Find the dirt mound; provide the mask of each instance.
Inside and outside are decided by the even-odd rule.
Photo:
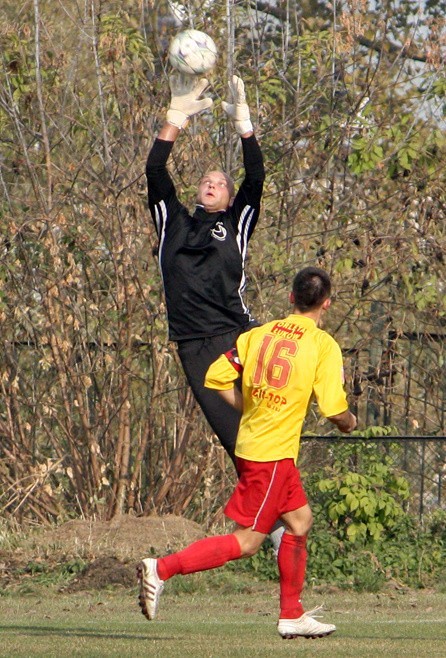
[[[204,536],[204,532],[198,524],[172,515],[164,516],[136,517],[124,515],[109,521],[91,521],[75,520],[67,522],[55,529],[44,533],[39,540],[40,549],[61,551],[66,555],[94,557],[108,555],[120,558],[137,559],[152,554],[156,555],[182,547],[191,542]]]
[[[192,542],[205,536],[204,530],[196,523],[174,515],[139,517],[124,515],[109,521],[88,521],[77,519],[53,528],[40,528],[25,536],[17,537],[17,542],[10,541],[9,548],[0,545],[0,588],[13,586],[23,579],[30,579],[41,574],[61,570],[65,566],[70,569],[73,562],[87,565],[65,589],[71,591],[98,589],[119,585],[126,587],[134,587],[136,583],[136,564],[141,558],[161,555],[183,548]]]
[[[6,583],[14,579],[14,574],[27,569],[29,565],[45,565],[49,568],[80,558],[88,564],[70,585],[69,590],[99,589],[110,586],[121,585],[132,588],[136,584],[135,564],[144,557],[162,555],[182,548],[206,534],[197,523],[173,515],[142,517],[124,515],[109,521],[73,520],[54,528],[41,528],[26,537],[12,551],[0,550],[0,581]]]
[[[65,590],[69,592],[97,590],[110,587],[121,586],[128,588],[134,588],[137,582],[136,577],[135,563],[128,564],[124,564],[114,557],[103,557],[95,560],[88,565],[70,584]]]
[[[161,555],[169,551],[181,548],[193,541],[203,537],[204,533],[198,524],[173,515],[162,517],[155,516],[138,518],[130,516],[122,516],[107,522],[89,522],[77,520],[66,523],[50,533],[45,533],[45,540],[48,546],[58,546],[62,548],[65,556],[75,548],[77,553],[82,553],[91,560],[87,566],[68,587],[70,591],[99,589],[115,586],[134,587],[136,583],[135,563],[142,558],[152,555]]]
[[[52,529],[47,529],[34,533],[23,548],[27,553],[31,548],[34,553],[42,557],[61,555],[66,558],[83,557],[94,559],[98,557],[111,556],[121,559],[139,559],[144,556],[160,554],[183,547],[190,542],[203,537],[205,533],[199,525],[189,520],[171,515],[163,516],[137,517],[124,515],[109,521],[73,520]]]

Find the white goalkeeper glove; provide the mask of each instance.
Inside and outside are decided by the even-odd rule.
[[[171,103],[166,115],[167,122],[181,129],[184,127],[188,121],[190,117],[212,106],[214,101],[210,98],[204,98],[200,100],[198,99],[210,83],[204,78],[200,79],[195,76],[183,74],[174,74],[169,77],[169,82],[171,93]]]
[[[253,126],[250,117],[250,111],[246,101],[244,86],[242,79],[235,75],[233,75],[232,80],[228,82],[229,90],[229,102],[222,101],[222,108],[234,121],[235,129],[239,135],[241,135],[253,131]]]

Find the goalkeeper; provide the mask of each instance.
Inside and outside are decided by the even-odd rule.
[[[235,129],[241,138],[245,176],[236,194],[232,179],[222,171],[210,171],[199,180],[195,208],[192,215],[179,200],[166,165],[175,141],[192,116],[212,107],[212,98],[200,98],[208,85],[207,80],[175,74],[170,77],[171,100],[166,119],[149,153],[146,168],[149,208],[159,240],[158,257],[165,294],[170,340],[176,342],[180,359],[189,384],[207,420],[231,459],[235,463],[234,449],[240,418],[239,412],[225,404],[218,392],[204,387],[205,375],[210,364],[233,345],[240,334],[256,325],[242,297],[245,284],[245,261],[248,244],[258,220],[265,173],[261,151],[254,134],[242,80],[234,75],[229,85],[230,99],[222,103],[223,109],[234,122]]]

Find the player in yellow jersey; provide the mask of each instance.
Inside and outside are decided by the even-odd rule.
[[[255,554],[277,520],[282,519],[286,529],[281,541],[278,557],[280,580],[280,610],[278,630],[282,638],[307,637],[322,637],[336,631],[335,625],[318,622],[310,612],[305,613],[300,598],[305,576],[307,552],[306,539],[312,524],[312,514],[296,467],[301,429],[310,400],[314,397],[322,415],[335,424],[341,432],[350,433],[356,426],[356,418],[349,410],[343,383],[343,368],[341,350],[335,340],[318,326],[323,314],[330,306],[331,282],[326,272],[318,268],[307,267],[296,274],[290,298],[294,310],[288,317],[270,322],[241,335],[237,340],[236,346],[211,364],[206,377],[206,386],[218,390],[227,402],[243,412],[235,449],[239,480],[224,513],[237,523],[235,531],[228,535],[204,538],[181,551],[156,560],[147,557],[138,567],[141,609],[148,619],[154,619],[165,580],[174,575],[192,573],[222,566],[228,561]],[[242,391],[234,384],[241,376]]]

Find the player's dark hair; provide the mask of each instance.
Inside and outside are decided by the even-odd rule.
[[[322,269],[315,267],[306,267],[297,273],[294,279],[292,290],[294,297],[294,303],[297,309],[301,312],[307,312],[319,307],[324,301],[330,297],[331,291],[331,283],[329,275]]]

